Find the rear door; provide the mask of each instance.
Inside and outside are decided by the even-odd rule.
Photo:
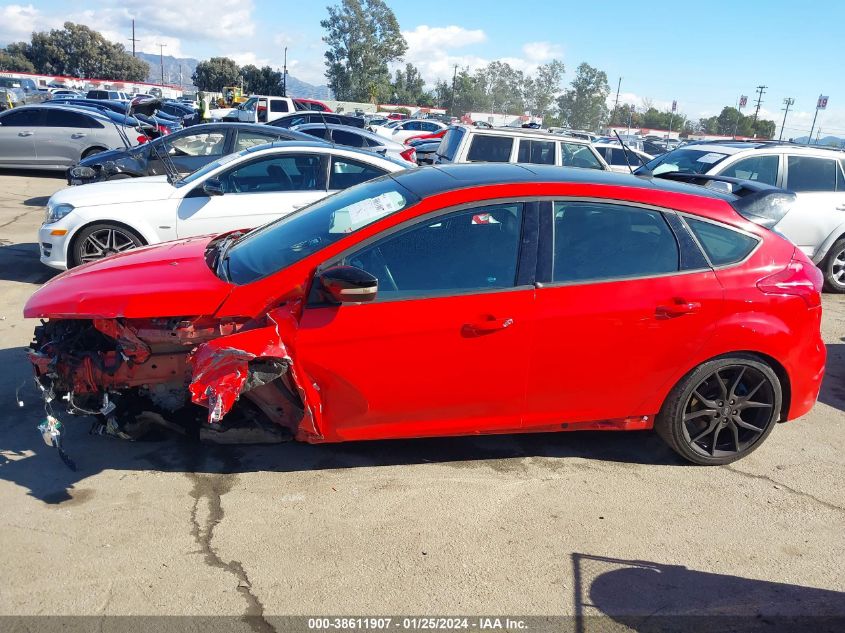
[[[41,109],[16,109],[7,111],[0,116],[0,164],[31,165],[37,164],[37,159],[34,140],[40,121]]]
[[[654,406],[644,403],[656,395],[711,335],[711,327],[722,308],[722,289],[712,270],[675,213],[618,202],[564,199],[548,204],[541,215],[540,240],[541,261],[536,299],[536,319],[528,372],[525,426],[539,428],[558,424],[617,419],[655,414]]]
[[[260,158],[238,165],[222,173],[218,178],[225,194],[210,196],[204,193],[201,182],[189,192],[179,205],[177,221],[177,233],[180,238],[197,235],[214,234],[237,229],[253,228],[288,214],[326,196],[326,155],[290,153]]]
[[[536,240],[536,211],[525,211],[532,203],[506,202],[442,211],[414,221],[347,253],[339,261],[368,271],[379,279],[378,297],[371,303],[337,306],[312,303],[304,310],[296,340],[297,353],[310,377],[320,386],[325,426],[333,439],[354,439],[464,434],[473,432],[518,430],[525,396],[525,374],[534,290],[531,280],[522,278],[526,270],[533,276],[535,251],[521,237],[523,222],[534,227],[529,240]]]
[[[814,156],[796,155],[786,154],[785,159],[785,171],[784,184],[785,188],[798,194],[796,204],[777,225],[777,229],[802,249],[804,253],[818,262],[823,253],[817,253],[818,249],[832,233],[845,223],[845,176],[842,172],[842,166],[836,157],[826,158]]]
[[[73,165],[80,160],[82,154],[86,148],[97,142],[97,137],[92,137],[96,128],[102,129],[102,125],[84,113],[65,110],[57,108],[44,109],[41,126],[35,136],[36,151],[40,164]]]

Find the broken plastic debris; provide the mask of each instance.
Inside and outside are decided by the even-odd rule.
[[[44,441],[47,446],[51,446],[55,448],[63,462],[74,472],[76,469],[76,465],[64,451],[62,446],[63,426],[60,420],[51,415],[47,415],[47,418],[37,427],[41,434]]]

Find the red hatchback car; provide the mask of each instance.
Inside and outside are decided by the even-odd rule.
[[[49,319],[37,328],[31,356],[40,385],[49,398],[66,398],[70,412],[95,413],[106,430],[134,437],[142,419],[197,426],[207,436],[253,426],[308,442],[573,430],[655,430],[685,459],[700,464],[725,464],[756,450],[776,423],[804,415],[818,398],[826,352],[820,336],[820,272],[793,244],[766,228],[777,222],[792,194],[763,186],[743,197],[697,186],[605,172],[530,165],[472,164],[422,168],[389,175],[344,191],[253,231],[167,243],[135,250],[68,271],[44,285],[27,301],[25,316]]]

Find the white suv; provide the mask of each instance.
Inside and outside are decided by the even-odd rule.
[[[482,128],[464,125],[450,127],[439,145],[434,164],[451,163],[488,162],[528,163],[609,170],[608,165],[592,145],[587,140],[555,134],[534,129],[518,128]]]
[[[798,201],[774,228],[793,242],[823,270],[827,290],[845,294],[845,153],[835,150],[777,142],[752,142],[732,141],[689,144],[656,158],[643,167],[657,176],[669,172],[724,176],[752,180],[780,187],[796,193]]]

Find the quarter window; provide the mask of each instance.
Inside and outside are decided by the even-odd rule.
[[[788,156],[787,183],[786,189],[796,192],[831,192],[836,191],[836,164],[835,160],[806,156]]]
[[[699,220],[687,218],[686,222],[695,235],[713,265],[717,266],[735,263],[743,260],[756,246],[757,240],[749,236],[722,226]]]
[[[670,273],[679,270],[679,248],[674,235],[660,212],[614,204],[565,201],[554,204],[554,217],[553,282],[576,282],[632,278]]]
[[[385,174],[385,170],[362,162],[350,159],[333,157],[329,185],[329,190],[341,190],[367,181]]]
[[[761,156],[754,156],[743,159],[727,167],[721,174],[723,176],[731,177],[760,182],[774,186],[777,184],[779,160],[778,155],[765,155]]]
[[[57,127],[68,128],[85,129],[93,127],[90,118],[80,113],[60,110],[48,110],[44,112],[44,120],[42,124],[47,127]]]
[[[271,112],[288,112],[288,105],[286,101],[276,100],[270,100],[270,108]]]
[[[253,132],[242,131],[238,131],[235,145],[234,152],[238,152],[251,147],[268,143],[278,140],[278,136],[261,134]],[[222,145],[219,150],[222,154]]]
[[[520,142],[517,162],[524,163],[555,165],[555,143],[552,141],[546,141],[522,139]]]
[[[333,139],[337,144],[353,147],[366,147],[366,141],[361,135],[352,133],[345,130],[336,129],[332,132]]]
[[[346,258],[347,263],[368,271],[379,279],[379,298],[398,298],[514,287],[515,286],[522,217],[522,202],[473,208],[453,213],[425,221],[381,240]]]
[[[513,139],[509,137],[505,137],[486,135],[475,135],[472,139],[470,148],[466,159],[471,162],[509,162],[513,143]]]

